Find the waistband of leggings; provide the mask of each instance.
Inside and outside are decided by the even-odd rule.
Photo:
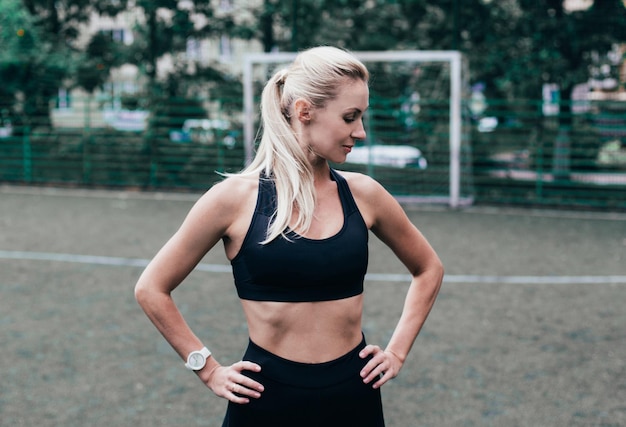
[[[281,383],[301,387],[309,387],[314,388],[323,387],[339,383],[351,378],[359,378],[360,371],[369,359],[363,359],[359,357],[359,353],[366,345],[365,336],[360,343],[352,350],[336,359],[327,362],[317,363],[304,363],[289,360],[276,355],[261,347],[250,340],[243,359],[255,362],[261,366],[260,376],[268,378]]]

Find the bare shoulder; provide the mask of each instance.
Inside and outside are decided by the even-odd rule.
[[[212,203],[218,202],[227,205],[239,205],[245,199],[255,194],[258,188],[258,178],[251,176],[232,175],[212,186],[201,198],[200,201],[207,199]]]
[[[203,227],[207,227],[207,222],[211,223],[211,228],[217,226],[225,232],[230,227],[232,223],[237,221],[242,215],[250,209],[250,205],[255,203],[258,187],[258,180],[251,176],[230,176],[214,185],[205,193],[200,197],[190,212],[189,218],[193,219],[198,224],[204,224]]]
[[[351,172],[339,171],[340,175],[345,178],[361,214],[368,225],[368,227],[372,227],[387,210],[397,206],[397,202],[378,181],[367,175],[361,173]]]
[[[371,196],[380,191],[385,191],[383,187],[376,180],[365,174],[355,172],[337,171],[337,172],[346,179],[352,193],[355,198],[367,197]]]

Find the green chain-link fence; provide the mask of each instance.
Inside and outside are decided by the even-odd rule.
[[[199,101],[166,100],[150,114],[142,111],[104,111],[97,105],[76,100],[70,108],[60,109],[53,102],[50,117],[32,117],[20,121],[4,119],[0,126],[0,180],[6,183],[120,187],[177,190],[204,190],[221,178],[216,172],[235,172],[244,166],[244,149],[239,111],[229,112],[214,108],[209,115]],[[463,133],[461,172],[461,196],[479,204],[500,204],[626,209],[626,102],[596,102],[584,104],[584,108],[561,108],[575,113],[556,116],[546,115],[543,103],[534,101],[490,102],[480,117],[472,117],[467,113]],[[342,169],[361,171],[374,176],[395,195],[416,198],[432,198],[447,192],[449,183],[448,106],[445,100],[420,100],[420,111],[406,108],[406,100],[373,96],[366,126],[373,149],[352,152]]]

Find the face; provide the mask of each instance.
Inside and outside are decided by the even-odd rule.
[[[301,131],[300,140],[305,145],[305,149],[310,153],[310,158],[313,162],[321,159],[337,163],[343,163],[357,140],[363,140],[366,136],[363,124],[363,116],[369,105],[369,90],[367,84],[360,80],[346,80],[336,98],[330,101],[322,108],[310,108],[308,119],[303,120],[300,114]]]

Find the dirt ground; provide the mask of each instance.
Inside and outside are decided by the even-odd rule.
[[[399,377],[382,389],[388,427],[437,426],[626,426],[626,214],[468,208],[456,211],[434,207],[407,208],[411,218],[429,239],[444,261],[447,275],[437,303]],[[179,225],[197,195],[154,194],[108,191],[40,189],[0,186],[0,426],[220,426],[226,404],[198,381],[153,327],[133,299],[133,287],[142,270],[141,265],[154,254]],[[229,273],[213,267],[228,265],[219,247],[203,259],[204,270],[195,271],[173,295],[189,323],[222,363],[239,361],[247,341],[247,330]],[[372,237],[363,327],[369,343],[386,344],[400,313],[408,281],[396,279],[406,272],[389,251]]]

